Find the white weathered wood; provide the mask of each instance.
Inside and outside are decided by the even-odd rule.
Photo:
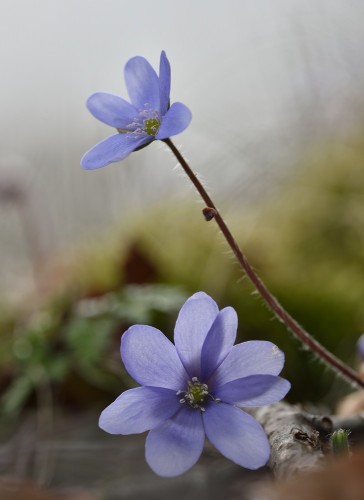
[[[309,414],[297,407],[282,402],[267,407],[243,409],[256,418],[263,427],[267,435],[271,445],[271,456],[268,464],[277,478],[284,479],[292,476],[299,472],[307,471],[321,466],[324,462],[323,443],[320,434],[328,435],[332,429],[332,423],[330,417],[323,417]]]

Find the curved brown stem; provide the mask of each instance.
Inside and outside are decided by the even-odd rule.
[[[357,372],[356,372],[325,348],[316,340],[302,327],[298,323],[283,307],[271,293],[265,284],[253,269],[248,260],[238,245],[229,229],[220,214],[214,203],[173,142],[169,138],[162,141],[167,144],[192,182],[208,208],[215,210],[214,217],[218,226],[242,268],[261,296],[269,308],[286,327],[298,338],[300,342],[306,346],[320,358],[324,363],[338,374],[342,376],[352,383],[363,388],[364,388],[364,381]]]

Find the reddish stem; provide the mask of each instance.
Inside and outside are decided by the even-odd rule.
[[[237,259],[240,265],[263,299],[268,306],[282,323],[298,338],[300,342],[306,346],[313,352],[329,367],[352,383],[364,388],[364,381],[360,375],[339,359],[324,347],[316,340],[302,327],[297,322],[283,307],[271,293],[267,287],[251,266],[248,260],[240,248],[212,200],[173,142],[169,138],[162,141],[167,144],[192,182],[205,203],[207,207],[215,210],[214,218],[227,242]]]

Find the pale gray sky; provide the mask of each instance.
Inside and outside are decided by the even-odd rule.
[[[193,112],[193,121],[188,130],[175,139],[212,190],[222,199],[230,188],[229,198],[244,198],[258,188],[264,178],[273,180],[281,165],[285,167],[323,135],[346,129],[362,116],[364,73],[364,3],[360,0],[188,0],[182,2],[170,0],[0,0],[0,126],[0,181],[8,176],[24,178],[34,199],[34,207],[40,227],[41,244],[49,251],[77,241],[128,214],[140,203],[151,203],[170,192],[185,193],[186,186],[172,168],[175,164],[156,143],[123,162],[94,172],[81,171],[78,161],[85,151],[112,132],[108,127],[96,121],[85,109],[85,99],[92,93],[99,90],[127,96],[123,78],[123,66],[132,55],[143,55],[156,67],[161,49],[165,49],[172,65],[172,99],[184,102]],[[13,208],[1,206],[0,227],[3,262],[7,268],[19,269],[18,261],[24,256],[22,235]],[[13,158],[23,158],[30,164],[26,166]]]

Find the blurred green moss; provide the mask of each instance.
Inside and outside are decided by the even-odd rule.
[[[90,405],[109,400],[132,382],[121,366],[119,351],[120,335],[133,323],[152,324],[171,336],[178,309],[190,294],[203,289],[223,307],[231,304],[239,314],[239,340],[267,339],[276,343],[287,355],[283,375],[292,382],[291,401],[323,402],[333,405],[340,395],[350,390],[349,386],[339,381],[296,342],[266,308],[242,273],[213,221],[205,222],[198,205],[187,206],[182,202],[167,203],[162,200],[160,205],[126,222],[109,237],[81,249],[68,260],[66,281],[54,280],[57,286],[35,306],[3,310],[0,322],[1,347],[0,352],[1,372],[0,382],[4,390],[2,401],[7,412],[15,413],[32,400],[38,384],[47,383],[53,386],[61,404],[80,402]],[[364,170],[363,166],[364,140],[354,139],[338,145],[317,149],[286,177],[280,188],[257,205],[225,218],[253,266],[287,310],[312,334],[339,357],[352,365],[356,363],[355,344],[364,328]]]

